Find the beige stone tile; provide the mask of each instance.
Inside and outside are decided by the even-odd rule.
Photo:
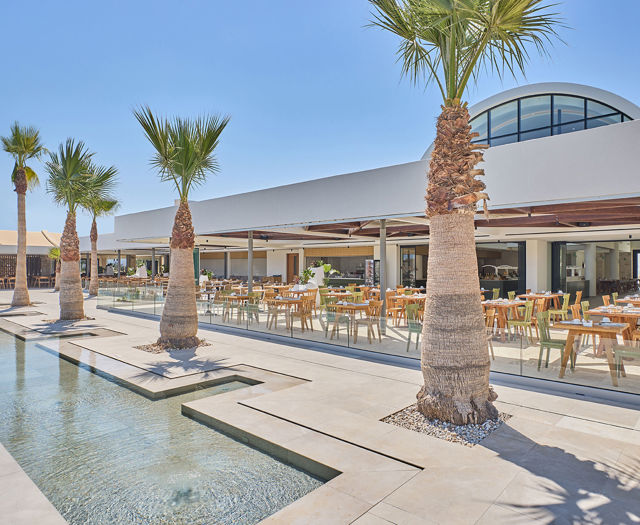
[[[426,517],[419,517],[394,506],[384,502],[380,502],[369,510],[367,514],[371,514],[386,520],[388,522],[400,525],[428,525],[438,523]]]
[[[337,477],[330,482],[331,487],[351,495],[372,505],[377,503],[418,474],[420,470],[416,469],[414,470],[390,470],[383,473],[379,472],[358,471],[356,472],[346,472]]]
[[[355,525],[388,525],[394,523],[377,516],[369,512],[368,512],[352,522]]]
[[[324,525],[350,523],[356,520],[370,508],[369,504],[332,488],[327,485],[324,485],[291,504],[265,520],[261,523],[266,524],[306,525],[311,524]]]
[[[0,514],[0,522],[13,525],[62,525],[67,523],[58,512],[23,471],[0,477]]]

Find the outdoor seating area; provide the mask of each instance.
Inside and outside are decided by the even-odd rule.
[[[51,276],[41,275],[36,275],[32,276],[27,276],[27,283],[28,287],[33,288],[47,288],[55,286],[55,275]],[[0,275],[0,289],[14,289],[15,285],[16,277],[12,276],[2,277]]]
[[[582,294],[527,290],[524,294],[508,293],[507,297],[494,299],[494,291],[481,291],[483,308],[487,333],[487,343],[493,371],[640,393],[640,357],[634,354],[640,351],[640,330],[635,327],[640,314],[640,296],[604,297],[582,300]],[[250,291],[247,282],[237,279],[203,281],[196,294],[200,322],[365,350],[419,359],[422,326],[426,296],[424,288],[402,287],[386,290],[383,304],[378,287],[350,284],[343,287],[310,288],[306,286],[268,282],[254,282]],[[98,307],[130,310],[161,316],[167,282],[122,278],[101,283]]]

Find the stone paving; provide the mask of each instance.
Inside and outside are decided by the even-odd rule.
[[[472,448],[381,422],[384,417],[414,403],[421,378],[419,371],[282,344],[205,330],[198,334],[212,344],[194,351],[155,355],[133,348],[138,345],[153,342],[158,335],[157,321],[97,310],[94,298],[86,302],[87,315],[95,319],[69,324],[63,331],[85,333],[84,337],[52,341],[46,321],[56,317],[57,293],[35,290],[31,298],[43,303],[25,310],[40,314],[0,318],[0,327],[51,346],[69,359],[88,364],[151,397],[233,377],[249,382],[253,386],[183,405],[183,413],[329,480],[321,487],[264,521],[270,523],[532,523],[636,523],[640,521],[640,410],[497,385],[499,411],[513,415],[501,428]],[[9,513],[0,514],[0,520],[12,516],[12,523],[34,523],[18,515],[6,501],[20,501],[18,490],[5,483],[2,487]],[[11,292],[0,292],[0,303],[8,302]],[[640,404],[634,396],[628,402]]]

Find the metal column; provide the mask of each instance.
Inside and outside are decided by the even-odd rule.
[[[386,291],[387,287],[386,264],[386,219],[381,219],[380,222],[379,241],[380,255],[380,300],[382,301],[381,316],[381,325],[384,333],[386,330]]]
[[[230,252],[225,250],[224,255],[224,276],[227,280],[230,276],[230,265],[231,267],[230,260]]]
[[[152,280],[155,280],[156,274],[156,255],[155,248],[151,248],[151,258],[152,256],[151,263],[151,274]]]
[[[253,231],[248,231],[248,255],[247,259],[248,271],[248,293],[251,293],[253,290]]]
[[[121,265],[121,250],[117,250],[117,275],[118,279],[120,277]]]

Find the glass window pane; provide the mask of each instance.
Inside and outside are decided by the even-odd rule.
[[[587,100],[587,117],[599,116],[609,114],[616,112],[614,108],[591,100]]]
[[[612,115],[590,119],[587,122],[587,127],[589,129],[607,125],[611,124],[620,123],[621,121],[621,114]]]
[[[557,95],[553,99],[553,124],[560,124],[575,121],[584,118],[584,99],[576,97]]]
[[[474,138],[473,141],[486,140],[487,136],[487,123],[488,115],[486,111],[476,117],[470,121],[472,128],[472,132],[476,132],[479,133],[479,137]]]
[[[526,131],[551,125],[551,96],[537,96],[521,99],[521,131]]]
[[[625,115],[623,115],[623,122],[626,122],[631,120],[633,120]]]
[[[547,127],[542,129],[531,131],[521,133],[520,140],[522,141],[539,138],[549,136],[551,135],[551,128]]]
[[[513,143],[518,141],[518,137],[516,133],[511,135],[495,138],[490,139],[490,146],[497,146],[505,144]]]
[[[564,134],[585,129],[584,125],[584,121],[579,121],[574,123],[558,126],[554,126],[553,134],[555,135]]]
[[[513,101],[492,109],[490,117],[491,121],[491,135],[492,137],[509,134],[517,132],[517,101]]]

